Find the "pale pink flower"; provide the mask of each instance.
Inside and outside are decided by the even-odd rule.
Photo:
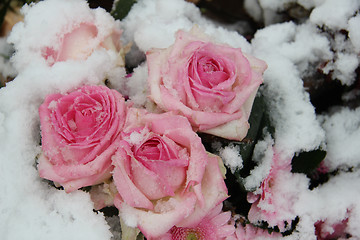
[[[150,97],[163,111],[173,111],[187,117],[195,130],[234,140],[242,140],[246,135],[249,127],[248,120],[257,90],[263,80],[262,75],[267,66],[263,61],[242,53],[241,49],[213,43],[209,37],[205,35],[197,28],[193,28],[190,32],[177,31],[175,44],[166,49],[152,49],[146,53],[149,72],[148,81],[150,88]]]
[[[106,56],[118,66],[123,66],[124,51],[126,51],[122,45],[120,38],[122,33],[120,26],[120,22],[115,20],[108,12],[101,8],[91,9],[86,0],[50,0],[48,1],[39,1],[38,3],[24,6],[22,10],[24,14],[24,21],[15,25],[9,40],[13,43],[16,50],[14,57],[18,68],[21,69],[34,65],[38,66],[44,63],[52,67],[55,63],[73,60],[85,60],[96,51],[101,51],[103,56]]]
[[[235,230],[234,221],[231,220],[231,212],[222,212],[222,204],[220,204],[210,211],[207,216],[203,218],[200,222],[192,226],[185,227],[181,227],[175,226],[171,228],[169,232],[158,238],[154,238],[151,240],[185,240],[189,239],[206,240],[236,240],[235,235]]]
[[[273,160],[270,171],[266,178],[262,182],[260,188],[255,193],[249,192],[247,196],[248,202],[252,203],[250,210],[248,214],[248,219],[253,223],[258,223],[262,221],[266,221],[270,227],[278,226],[282,232],[291,226],[291,221],[296,217],[292,210],[292,206],[297,196],[297,192],[292,188],[297,188],[296,184],[289,186],[294,176],[291,172],[291,158],[283,160],[278,153],[274,153]],[[286,228],[285,220],[288,223]],[[289,189],[290,186],[292,189]]]
[[[46,47],[42,50],[42,55],[48,62],[51,65],[55,63],[70,60],[83,60],[87,58],[95,49],[101,48],[110,49],[116,51],[120,51],[121,47],[120,36],[121,38],[121,30],[114,28],[112,33],[105,37],[98,37],[98,29],[94,23],[88,22],[90,23],[85,22],[73,27],[71,31],[61,33],[58,37],[60,41],[60,44],[52,46]]]
[[[215,206],[227,198],[227,189],[221,172],[219,168],[219,158],[212,155],[207,154],[201,140],[192,129],[190,124],[185,117],[170,113],[158,114],[149,113],[142,109],[130,108],[127,116],[127,120],[122,135],[122,140],[117,151],[112,159],[114,167],[113,178],[119,194],[115,196],[114,203],[124,217],[125,224],[130,218],[136,221],[128,224],[138,227],[147,238],[158,237],[169,231],[175,224],[192,225],[198,222]]]
[[[123,97],[116,91],[103,86],[85,86],[67,94],[51,94],[46,97],[44,103],[40,106],[39,111],[41,127],[42,145],[43,152],[39,158],[38,170],[41,177],[51,180],[64,187],[68,193],[82,187],[97,184],[110,177],[112,168],[111,161],[111,157],[115,152],[120,140],[120,133],[125,122],[127,108]]]

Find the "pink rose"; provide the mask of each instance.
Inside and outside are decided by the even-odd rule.
[[[222,175],[219,168],[219,158],[207,154],[201,140],[192,129],[190,124],[185,117],[170,113],[158,114],[148,113],[144,110],[132,108],[128,113],[121,144],[119,148],[112,159],[114,167],[113,178],[119,194],[115,196],[114,202],[126,224],[140,229],[148,240],[163,235],[175,225],[183,226],[196,224],[214,207],[227,197],[227,189]]]
[[[51,65],[57,62],[65,61],[70,60],[83,60],[87,58],[94,50],[100,48],[104,48],[108,50],[113,50],[117,52],[121,51],[121,43],[120,39],[121,35],[121,31],[115,27],[112,32],[105,36],[101,36],[97,33],[99,31],[95,24],[91,23],[82,23],[77,26],[72,27],[69,32],[62,33],[58,36],[59,40],[59,44],[57,45],[47,47],[43,49],[42,55],[48,62]]]
[[[112,169],[111,161],[111,157],[117,149],[120,139],[120,133],[123,127],[126,117],[126,109],[124,98],[116,91],[103,86],[84,86],[75,91],[65,95],[59,94],[52,94],[47,96],[44,102],[39,109],[41,127],[42,145],[43,152],[39,159],[38,169],[41,177],[51,180],[63,186],[68,193],[82,187],[99,183],[111,176],[110,173]]]
[[[246,136],[249,126],[248,119],[257,90],[263,80],[262,75],[267,66],[262,60],[243,54],[241,50],[224,45],[218,45],[211,42],[208,37],[201,33],[197,28],[193,28],[191,32],[177,31],[175,44],[166,49],[155,49],[147,52],[147,59],[149,72],[148,81],[150,88],[150,97],[163,111],[174,111],[187,117],[196,130],[208,133],[229,139],[240,140]]]
[[[25,20],[15,25],[8,40],[14,45],[15,53],[12,57],[14,60],[14,67],[20,72],[27,68],[37,68],[44,65],[51,66],[59,62],[66,62],[72,60],[86,62],[83,68],[94,66],[94,64],[103,64],[102,61],[106,61],[113,71],[114,68],[124,66],[124,55],[129,47],[123,47],[120,38],[122,33],[120,21],[116,20],[104,8],[90,8],[88,1],[84,0],[64,1],[66,0],[53,0],[49,1],[37,1],[33,4],[24,6],[22,10]],[[73,64],[59,64],[63,66],[69,67]],[[87,61],[90,56],[95,56]]]

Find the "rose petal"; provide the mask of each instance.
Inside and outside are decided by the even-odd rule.
[[[161,236],[171,229],[175,225],[190,214],[192,212],[196,202],[196,196],[190,192],[185,195],[170,199],[166,202],[159,203],[159,206],[155,206],[155,208],[159,208],[159,212],[148,211],[144,211],[140,209],[133,208],[125,203],[116,198],[115,198],[114,202],[115,206],[119,209],[120,215],[124,218],[135,218],[137,222],[137,226],[141,231],[147,239],[156,238]]]
[[[153,209],[153,205],[149,199],[138,189],[130,178],[128,171],[129,167],[126,167],[126,165],[129,165],[124,162],[130,157],[125,154],[121,148],[115,154],[112,159],[112,161],[115,167],[113,173],[113,178],[117,189],[122,198],[129,206],[149,209]],[[120,143],[123,147],[127,147],[125,142]]]
[[[203,195],[205,200],[204,205],[199,208],[198,204],[194,211],[190,216],[176,226],[189,227],[197,225],[214,207],[218,205],[222,202],[228,197],[227,192],[227,188],[224,181],[222,174],[219,167],[219,161],[223,161],[217,156],[209,153],[209,158],[208,163],[203,177],[201,186]]]

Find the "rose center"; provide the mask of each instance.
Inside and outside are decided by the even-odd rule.
[[[214,66],[216,65],[212,62],[208,62],[200,64],[201,68],[202,66],[202,71],[208,73],[210,73],[218,70],[218,66]]]
[[[73,110],[66,114],[68,120],[68,124],[71,130],[79,136],[88,136],[92,134],[103,123],[106,116],[107,115],[105,111],[104,107],[97,97],[98,96],[83,96],[85,95],[79,97],[74,101]]]
[[[155,139],[147,141],[143,144],[142,144],[138,150],[136,155],[140,157],[145,157],[152,160],[156,160],[161,158],[161,143],[157,140],[153,140]]]
[[[225,81],[229,78],[229,75],[226,68],[225,69],[222,63],[208,56],[197,56],[194,58],[195,62],[193,64],[197,65],[196,70],[199,77],[199,82],[203,86],[210,88],[216,87],[216,86]],[[197,78],[192,78],[195,79]]]
[[[190,228],[178,227],[174,226],[170,231],[170,232],[172,236],[172,240],[204,240],[206,235],[202,229],[198,227],[194,228]]]

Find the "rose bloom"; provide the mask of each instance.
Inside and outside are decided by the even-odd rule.
[[[170,231],[161,237],[155,240],[174,240],[172,239],[181,240],[193,239],[200,240],[236,240],[235,233],[235,228],[234,223],[231,219],[231,212],[221,212],[223,204],[220,204],[213,209],[198,223],[190,227],[179,227],[175,226],[170,229]]]
[[[114,28],[112,32],[105,36],[99,36],[98,29],[94,23],[89,22],[85,22],[72,27],[72,29],[68,32],[63,32],[58,36],[59,40],[58,46],[50,46],[43,49],[42,55],[48,62],[51,65],[55,63],[70,60],[83,60],[87,58],[95,49],[102,48],[109,50],[113,50],[119,53],[122,48],[120,39],[121,35],[121,30]],[[122,62],[120,65],[124,65],[122,57],[118,60]]]
[[[248,120],[257,90],[263,80],[262,75],[267,66],[263,61],[242,53],[241,49],[213,43],[198,28],[194,28],[189,32],[177,31],[175,44],[166,49],[154,49],[146,52],[149,73],[148,80],[150,88],[150,97],[163,111],[174,111],[187,117],[196,130],[229,139],[242,140],[246,135],[249,127]]]
[[[110,172],[113,168],[111,164],[111,157],[115,152],[120,140],[120,133],[123,127],[126,117],[126,111],[125,101],[121,94],[116,91],[103,86],[84,86],[68,94],[51,94],[46,97],[44,103],[40,106],[39,111],[41,127],[42,147],[43,152],[39,158],[38,169],[40,177],[51,180],[64,187],[67,193],[85,186],[93,185],[101,182],[111,176]]]
[[[52,16],[44,15],[48,17],[44,20],[48,22],[50,26],[55,23],[57,30],[41,29],[44,34],[48,34],[52,41],[47,40],[45,46],[42,46],[41,53],[49,65],[68,60],[84,60],[96,50],[100,49],[111,50],[118,54],[119,65],[124,65],[123,57],[124,51],[120,38],[122,33],[120,26],[120,22],[115,20],[110,14],[103,9],[99,8],[95,9],[91,9],[88,5],[87,1],[80,0],[69,2],[58,0],[48,4],[47,8],[50,11],[57,11]],[[77,17],[68,18],[69,13]]]
[[[118,192],[114,200],[114,204],[120,210],[120,215],[127,225],[133,227],[138,227],[147,239],[153,239],[166,233],[175,225],[181,227],[193,226],[201,221],[210,210],[227,198],[227,190],[222,172],[219,167],[221,160],[216,156],[207,154],[201,140],[193,130],[189,122],[185,117],[168,113],[158,114],[148,113],[142,109],[130,108],[127,117],[127,121],[125,125],[120,146],[112,159],[114,167],[113,179]]]
[[[124,65],[124,55],[127,50],[122,44],[120,38],[122,33],[120,20],[115,20],[104,8],[90,8],[87,0],[51,0],[47,1],[38,1],[29,5],[25,4],[21,11],[24,16],[24,21],[17,23],[13,28],[8,40],[14,45],[15,53],[13,57],[15,68],[21,72],[26,68],[36,68],[44,65],[51,66],[59,62],[76,61],[86,61],[92,54],[98,61],[105,57],[110,66],[121,67]]]

